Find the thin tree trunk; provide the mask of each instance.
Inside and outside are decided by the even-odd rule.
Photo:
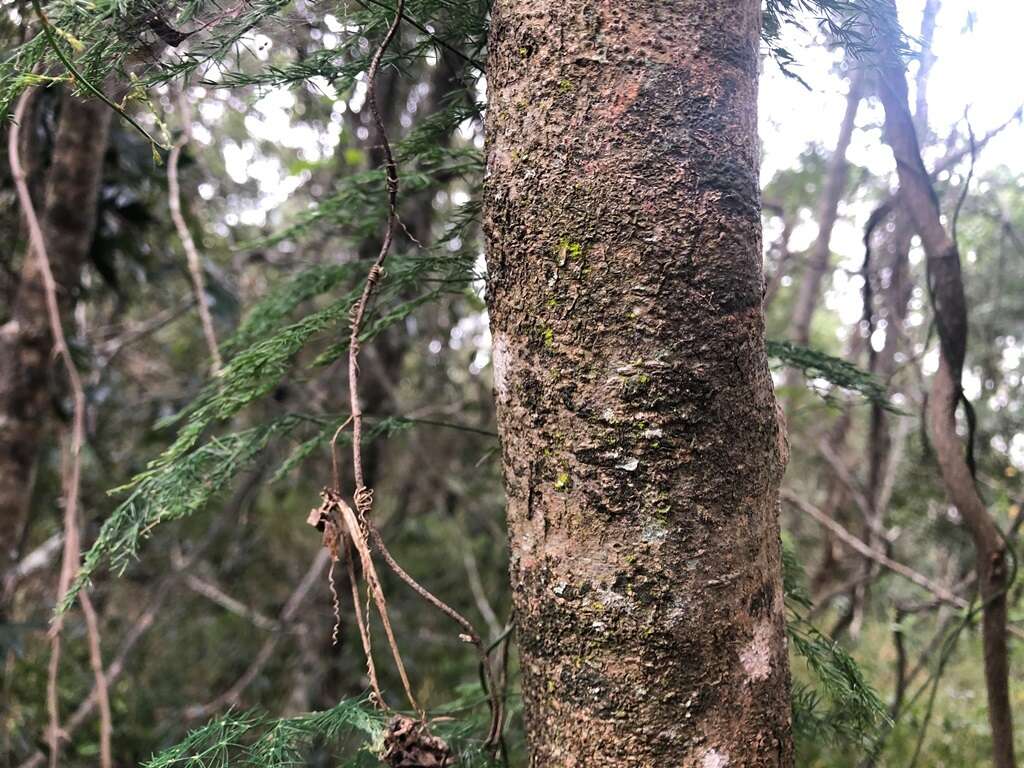
[[[896,160],[902,200],[920,236],[926,256],[928,278],[940,343],[939,367],[934,377],[928,405],[928,422],[944,485],[973,537],[980,594],[983,600],[983,646],[989,717],[993,742],[993,758],[996,768],[1015,767],[1014,744],[1008,674],[1007,621],[1007,562],[1004,542],[995,522],[981,498],[965,456],[965,445],[956,432],[955,411],[962,398],[961,379],[966,350],[967,332],[967,313],[958,248],[942,225],[938,200],[925,170],[908,105],[908,92],[903,66],[894,53],[882,57],[880,93],[886,117],[885,133]]]
[[[930,141],[929,116],[927,94],[927,80],[936,59],[932,47],[938,14],[941,8],[941,0],[925,0],[922,16],[921,30],[919,39],[920,43],[919,68],[915,77],[916,83],[914,122],[920,142],[927,145]]]
[[[490,46],[485,213],[495,383],[508,503],[512,582],[522,662],[525,716],[533,766],[788,766],[793,764],[778,520],[778,487],[788,453],[765,361],[755,106],[760,8],[756,0],[689,0],[668,4],[639,0],[498,0],[493,7]]]
[[[821,283],[831,263],[831,237],[838,215],[838,205],[846,189],[849,173],[849,164],[845,157],[854,132],[856,114],[862,97],[864,78],[863,70],[857,69],[851,74],[845,112],[835,148],[829,160],[816,215],[818,230],[816,238],[808,254],[806,269],[801,281],[791,320],[790,336],[795,343],[805,346],[810,342],[810,325],[821,294]]]
[[[881,209],[893,211],[880,224],[891,220],[891,227],[872,225],[870,216],[868,226],[875,228],[865,233],[866,260],[865,265],[865,284],[865,300],[870,303],[873,293],[881,293],[886,325],[884,347],[876,354],[869,344],[869,369],[888,387],[896,371],[896,354],[904,346],[905,334],[904,326],[913,289],[910,273],[909,253],[914,232],[910,218],[898,198],[894,201],[883,201]],[[886,479],[889,474],[892,442],[889,416],[877,402],[871,404],[867,445],[867,473],[865,491],[868,508],[862,538],[873,549],[891,549],[882,533],[888,500],[884,498]],[[925,142],[928,136],[927,97],[928,78],[935,59],[931,49],[940,0],[925,0],[920,38],[920,59],[915,79],[916,101],[914,123],[919,142]],[[865,578],[853,589],[851,602],[852,618],[851,633],[856,635],[869,606],[871,588],[877,567],[871,560],[864,560]],[[866,305],[865,313],[875,314],[876,307]],[[868,290],[875,281],[879,284],[875,292]],[[882,280],[887,273],[887,284]]]
[[[29,479],[50,418],[52,342],[48,325],[43,287],[35,259],[25,258],[10,321],[0,329],[0,445],[0,570],[5,570],[23,522],[26,495],[30,492]],[[56,279],[62,291],[63,312],[69,316],[79,272],[91,245],[96,223],[97,200],[111,115],[110,109],[98,101],[83,101],[64,95],[44,197],[42,224]]]

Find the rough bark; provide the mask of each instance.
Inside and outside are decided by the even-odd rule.
[[[961,377],[966,353],[967,313],[958,247],[942,225],[938,200],[923,164],[913,121],[908,106],[908,91],[903,67],[895,55],[883,56],[880,63],[880,94],[886,116],[885,135],[896,159],[901,199],[922,241],[926,256],[927,274],[940,342],[940,364],[934,377],[928,407],[928,420],[933,444],[947,493],[962,517],[974,541],[979,589],[983,602],[983,646],[989,717],[993,743],[993,762],[996,768],[1011,768],[1016,765],[1008,673],[1006,585],[1008,576],[1004,540],[979,494],[965,456],[965,447],[956,430],[955,413],[962,396]]]
[[[846,154],[854,131],[856,114],[862,97],[864,78],[864,72],[858,69],[853,72],[850,78],[846,107],[835,149],[829,160],[816,215],[818,230],[817,236],[808,253],[806,270],[801,281],[791,321],[790,337],[799,345],[808,346],[810,339],[810,324],[820,296],[822,281],[831,261],[831,237],[838,215],[838,206],[847,185],[849,170]]]
[[[50,416],[52,341],[48,325],[43,287],[35,259],[25,259],[10,319],[0,330],[0,420],[0,570],[4,570],[21,528],[30,490],[29,480]],[[96,223],[97,200],[111,115],[110,109],[97,101],[83,101],[67,96],[62,101],[61,112],[45,189],[41,221],[54,273],[62,292],[63,311],[69,315],[80,270],[91,244]]]
[[[787,452],[764,353],[756,117],[759,5],[755,0],[689,0],[668,4],[647,0],[498,0],[493,7],[489,59],[485,215],[495,384],[508,504],[512,581],[522,662],[525,720],[534,766],[789,766],[793,761],[778,522],[778,490]]]

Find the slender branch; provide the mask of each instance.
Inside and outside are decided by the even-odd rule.
[[[117,654],[112,662],[106,667],[104,678],[107,686],[113,686],[125,671],[128,658],[140,639],[155,623],[166,601],[172,593],[171,588],[185,571],[202,556],[216,536],[232,520],[237,519],[237,513],[253,490],[259,486],[262,470],[252,474],[236,493],[222,515],[217,517],[203,539],[186,558],[172,564],[172,573],[158,582],[145,601],[147,607],[139,615],[123,637]],[[100,694],[95,684],[89,694],[79,705],[66,723],[65,732],[70,736],[83,725],[97,707]],[[17,766],[20,768],[41,768],[46,761],[46,756],[41,749]]]
[[[10,595],[19,582],[33,573],[48,567],[58,552],[62,549],[63,537],[62,533],[55,533],[26,555],[2,575],[2,594]]]
[[[486,594],[476,559],[468,546],[463,546],[463,561],[467,576],[469,586],[472,593],[478,609],[483,617],[493,637],[499,636],[503,630],[502,626],[492,605]]]
[[[969,170],[956,203],[951,222],[951,238],[954,243],[958,243],[958,223],[963,206],[969,193],[970,184],[974,176],[977,158],[976,137],[969,116],[969,109],[965,108],[964,119],[968,130],[970,153],[970,161]]]
[[[481,72],[485,71],[484,63],[464,53],[434,34],[425,26],[402,10],[398,10],[398,16],[423,34],[434,43],[455,55]],[[378,7],[395,13],[395,9],[378,0],[356,0],[365,8],[365,2],[369,2]]]
[[[957,243],[947,232],[941,218],[939,201],[921,158],[920,147],[909,111],[905,68],[890,39],[889,50],[882,53],[879,62],[879,94],[885,114],[885,136],[896,162],[901,197],[921,239],[925,257],[927,283],[940,343],[939,367],[933,378],[927,411],[932,443],[946,490],[972,535],[981,601],[984,667],[992,741],[993,762],[996,768],[1016,768],[1008,647],[1007,594],[1017,572],[1015,555],[978,491],[974,475],[971,434],[966,442],[957,434],[955,417],[958,404],[963,403],[970,419],[974,413],[962,390],[962,374],[967,348],[969,315]],[[889,0],[886,10],[895,17],[895,4]],[[971,151],[976,153],[976,143],[971,141]]]
[[[168,186],[168,202],[172,220],[186,255],[194,295],[204,335],[212,363],[212,371],[215,376],[222,367],[223,363],[206,294],[205,283],[200,256],[181,210],[181,199],[178,170],[180,157],[183,150],[191,141],[192,133],[192,120],[191,109],[185,92],[181,90],[178,94],[179,115],[182,125],[182,135],[174,144],[168,156],[167,176]]]
[[[337,508],[349,536],[358,554],[369,594],[372,598],[382,622],[392,655],[407,698],[414,711],[418,713],[421,720],[425,719],[424,711],[419,705],[412,691],[411,685],[397,643],[390,620],[384,595],[375,568],[366,534],[352,509],[339,498]],[[367,611],[365,621],[369,623],[369,612]]]
[[[961,609],[969,607],[967,601],[956,595],[946,588],[907,566],[891,559],[884,554],[874,550],[819,509],[788,489],[782,489],[779,496],[829,530],[843,543],[863,556],[872,560],[929,592],[944,602]]]
[[[367,275],[363,291],[352,312],[349,344],[348,375],[351,419],[353,432],[352,443],[355,512],[340,499],[336,465],[334,471],[337,499],[327,496],[331,511],[341,517],[342,531],[347,532],[360,558],[368,589],[380,615],[391,650],[408,699],[425,723],[425,716],[415,701],[388,617],[386,601],[374,568],[369,542],[369,537],[391,570],[426,601],[458,623],[464,631],[463,639],[476,647],[486,674],[486,685],[491,703],[491,722],[486,743],[491,748],[499,743],[503,718],[492,668],[478,633],[471,622],[416,581],[392,557],[371,518],[373,491],[366,486],[361,453],[361,442],[363,415],[359,399],[359,367],[360,335],[365,314],[376,287],[383,275],[383,266],[390,251],[399,219],[397,210],[399,183],[397,166],[377,100],[376,78],[384,55],[395,36],[403,18],[405,0],[398,0],[395,15],[368,68],[368,105],[378,132],[387,178],[388,212],[384,235],[379,253]],[[372,663],[368,634],[360,626],[368,663]]]
[[[191,719],[202,719],[223,708],[237,704],[245,690],[249,687],[272,657],[277,646],[283,636],[282,632],[275,632],[266,639],[245,673],[225,692],[209,703],[189,707],[185,712],[185,717]],[[279,615],[278,626],[287,626],[292,620],[327,567],[331,559],[327,549],[321,549],[300,582],[287,600]]]
[[[165,589],[158,589],[153,594],[146,608],[136,620],[126,635],[116,657],[105,669],[104,680],[108,686],[112,686],[120,677],[124,671],[127,658],[145,632],[152,627],[161,609],[167,593]],[[65,734],[70,735],[80,728],[98,706],[101,697],[98,686],[94,686],[89,695],[81,702],[67,722],[65,728]],[[41,768],[46,761],[46,755],[40,750],[21,763],[17,768]]]
[[[229,611],[249,621],[258,628],[272,632],[281,630],[281,626],[279,622],[266,616],[258,611],[248,606],[225,592],[217,586],[194,575],[190,574],[185,577],[185,584],[193,591]]]
[[[113,725],[108,683],[104,669],[100,639],[99,620],[88,591],[83,591],[80,596],[80,600],[86,622],[90,664],[94,677],[97,702],[100,712],[100,765],[104,768],[113,767],[112,746]]]
[[[351,320],[348,366],[349,393],[353,433],[352,448],[357,510],[364,516],[369,510],[367,505],[360,509],[360,493],[366,489],[361,454],[362,420],[363,415],[359,401],[359,365],[360,335],[365,312],[383,272],[383,266],[393,242],[397,220],[397,201],[399,182],[397,167],[377,101],[376,78],[384,54],[398,30],[404,9],[404,0],[399,0],[394,19],[374,55],[367,73],[368,85],[368,104],[379,134],[380,145],[384,153],[388,201],[388,212],[384,235],[379,253],[368,273],[362,294],[353,309]],[[363,495],[363,499],[369,501],[373,496]]]
[[[364,612],[361,604],[358,581],[355,573],[354,560],[350,547],[346,554],[346,565],[357,626],[367,665],[367,673],[373,695],[378,703],[383,701],[372,653],[371,641],[369,631],[368,616],[364,620]]]
[[[137,327],[129,329],[118,335],[107,339],[99,347],[97,351],[102,364],[98,368],[106,369],[117,356],[126,348],[159,331],[189,311],[195,302],[191,298],[183,301],[179,306],[168,308],[141,323]]]
[[[72,426],[67,458],[62,481],[64,500],[64,542],[63,559],[58,583],[57,602],[61,603],[78,570],[80,557],[79,502],[81,467],[81,453],[85,436],[85,394],[81,378],[68,346],[61,319],[57,287],[48,256],[44,235],[32,201],[26,175],[19,152],[21,126],[24,121],[31,92],[27,91],[19,98],[13,123],[9,131],[9,160],[19,202],[29,230],[30,248],[35,254],[43,287],[54,351],[61,359],[66,371],[73,398]],[[86,618],[87,630],[101,716],[101,764],[103,768],[112,768],[111,745],[112,723],[106,681],[103,673],[98,624],[91,602],[83,591],[81,601]],[[61,651],[61,636],[65,613],[57,613],[50,630],[51,654],[48,668],[47,705],[49,720],[50,767],[57,768],[61,733],[57,682]]]

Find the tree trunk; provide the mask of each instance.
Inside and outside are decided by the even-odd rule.
[[[25,258],[10,320],[0,330],[0,418],[0,572],[4,569],[19,536],[31,489],[29,481],[50,416],[52,343],[45,306],[45,297],[35,258]],[[54,274],[60,287],[63,313],[69,317],[74,291],[95,230],[97,201],[112,110],[98,101],[82,101],[65,94],[63,101],[40,217]]]
[[[793,763],[777,502],[787,451],[764,353],[756,111],[760,7],[756,0],[685,0],[669,4],[640,0],[497,0],[491,18],[485,216],[495,383],[508,503],[512,580],[522,662],[525,716],[533,766],[787,766]]]
[[[835,149],[829,160],[816,214],[818,233],[808,253],[806,270],[801,280],[791,320],[790,336],[796,344],[807,346],[810,341],[810,326],[821,293],[821,283],[831,263],[831,237],[838,215],[838,205],[845,191],[849,174],[849,164],[846,157],[855,126],[855,119],[862,96],[864,79],[863,69],[856,69],[850,76],[846,107]]]
[[[1004,539],[975,486],[975,480],[965,457],[965,447],[956,430],[955,411],[963,397],[961,380],[966,351],[968,317],[958,248],[942,224],[938,200],[925,169],[908,104],[908,92],[903,65],[892,51],[882,57],[880,68],[881,80],[879,90],[885,113],[885,134],[896,161],[902,203],[920,236],[926,256],[927,275],[940,343],[940,358],[928,404],[928,418],[933,444],[947,493],[968,527],[974,542],[979,589],[983,602],[983,632],[984,664],[993,747],[993,761],[996,768],[1014,768],[1015,764],[1007,639],[1007,560]]]

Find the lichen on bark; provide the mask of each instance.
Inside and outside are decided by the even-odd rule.
[[[534,766],[779,766],[792,764],[788,670],[784,636],[777,495],[786,453],[764,351],[756,115],[759,9],[756,1],[690,0],[668,4],[647,0],[497,0],[491,15],[485,204],[489,306],[495,353],[494,373],[508,502],[512,578],[523,667],[524,705]]]

